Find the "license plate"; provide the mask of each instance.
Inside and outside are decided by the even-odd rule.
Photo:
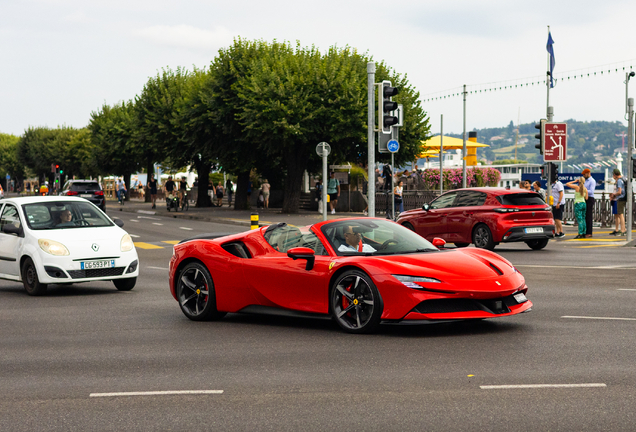
[[[513,296],[518,303],[522,303],[526,301],[528,301],[527,300],[526,296],[522,293],[518,293]]]
[[[80,194],[80,197],[86,198],[90,198],[94,195],[90,194]]]
[[[535,227],[531,228],[525,228],[525,233],[543,233],[543,228],[541,227]]]
[[[115,260],[97,260],[93,261],[85,261],[80,263],[81,267],[82,270],[95,269],[107,268],[111,268],[115,267]]]

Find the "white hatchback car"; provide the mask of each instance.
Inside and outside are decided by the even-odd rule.
[[[135,285],[139,267],[138,256],[131,237],[121,227],[124,223],[118,219],[112,220],[93,204],[80,197],[35,196],[31,197],[10,198],[0,201],[0,278],[21,281],[29,295],[41,295],[46,292],[47,284],[67,284],[94,281],[112,280],[116,288],[123,291],[131,290]]]

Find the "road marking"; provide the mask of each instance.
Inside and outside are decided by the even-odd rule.
[[[155,215],[156,213],[155,211],[145,210],[138,210],[137,213],[146,214]]]
[[[636,267],[616,266],[598,266],[594,267],[576,266],[558,266],[536,265],[531,265],[515,264],[515,267],[522,268],[520,267],[540,268],[544,268],[577,269],[605,269],[603,270],[612,269],[632,269],[630,270],[636,269]]]
[[[141,236],[132,234],[129,233],[130,237],[134,238],[138,238]]]
[[[577,316],[563,316],[560,318],[571,319],[579,319],[600,320],[613,320],[632,321],[636,321],[636,318],[632,318],[612,317],[597,317]]]
[[[618,289],[616,290],[627,291],[636,291],[636,289]]]
[[[585,383],[581,384],[537,384],[515,385],[483,385],[479,387],[484,390],[501,389],[525,389],[548,388],[590,388],[607,387],[606,383]]]
[[[168,271],[169,269],[170,268],[157,267],[153,266],[149,266],[145,268],[152,269],[163,270]]]
[[[161,223],[153,222],[152,224],[155,225],[160,226],[164,225]]]
[[[123,392],[101,393],[91,393],[88,397],[106,397],[147,396],[164,395],[205,394],[222,394],[224,390],[183,390],[181,391],[156,391],[134,392]]]
[[[608,247],[620,247],[623,245],[613,244],[599,244],[597,245],[580,246],[574,247],[576,248],[591,248]]]
[[[193,230],[192,228],[184,227],[179,227],[180,229],[185,230]]]
[[[177,240],[171,240],[169,241],[162,241],[163,243],[172,244],[170,245],[175,245],[179,243],[181,241]]]
[[[162,246],[154,245],[149,243],[141,242],[134,242],[135,247],[141,249],[160,249],[164,248]]]
[[[588,238],[582,238],[580,239],[570,239],[565,241],[568,242],[615,242],[626,241],[624,240],[619,238],[613,239],[604,239],[594,238],[596,239]]]
[[[129,221],[132,222],[138,223],[139,221],[140,220],[133,219]]]
[[[138,219],[144,219],[157,220],[161,220],[160,218],[156,218],[147,216],[137,216]]]

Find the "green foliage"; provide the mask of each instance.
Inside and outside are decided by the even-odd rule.
[[[516,164],[524,164],[529,162],[527,160],[511,159],[500,159],[502,160],[497,160],[493,162],[493,165],[497,165]]]
[[[13,135],[0,133],[0,173],[9,174],[13,178],[19,181],[25,179],[25,168],[24,164],[20,163],[17,156],[17,149],[20,138]]]

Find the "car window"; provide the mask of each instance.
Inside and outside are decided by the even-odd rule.
[[[302,234],[302,247],[306,247],[314,250],[315,255],[329,255],[319,238],[313,233],[313,232],[309,231]]]
[[[17,208],[13,205],[7,204],[2,212],[2,216],[0,218],[0,231],[6,225],[13,225],[19,228],[21,224]]]
[[[538,193],[516,193],[512,194],[501,195],[497,197],[498,201],[503,205],[525,206],[534,205],[540,205],[545,206],[545,202]]]
[[[113,226],[113,222],[92,204],[88,202],[64,201],[47,202],[28,204],[23,205],[23,210],[26,217],[26,221],[30,229],[37,230],[62,229]]]
[[[458,207],[479,206],[483,205],[486,199],[486,194],[482,192],[470,191],[462,191],[455,202],[454,207]]]
[[[439,209],[451,207],[457,195],[457,192],[449,192],[439,197],[432,202],[429,209]]]
[[[265,232],[264,235],[265,240],[269,243],[272,248],[282,253],[286,253],[288,250],[302,245],[302,235],[299,228],[297,227],[282,223],[268,227]]]
[[[96,182],[75,182],[77,183],[72,183],[70,186],[70,190],[73,191],[79,191],[77,192],[85,191],[89,191],[100,190],[100,185]]]

